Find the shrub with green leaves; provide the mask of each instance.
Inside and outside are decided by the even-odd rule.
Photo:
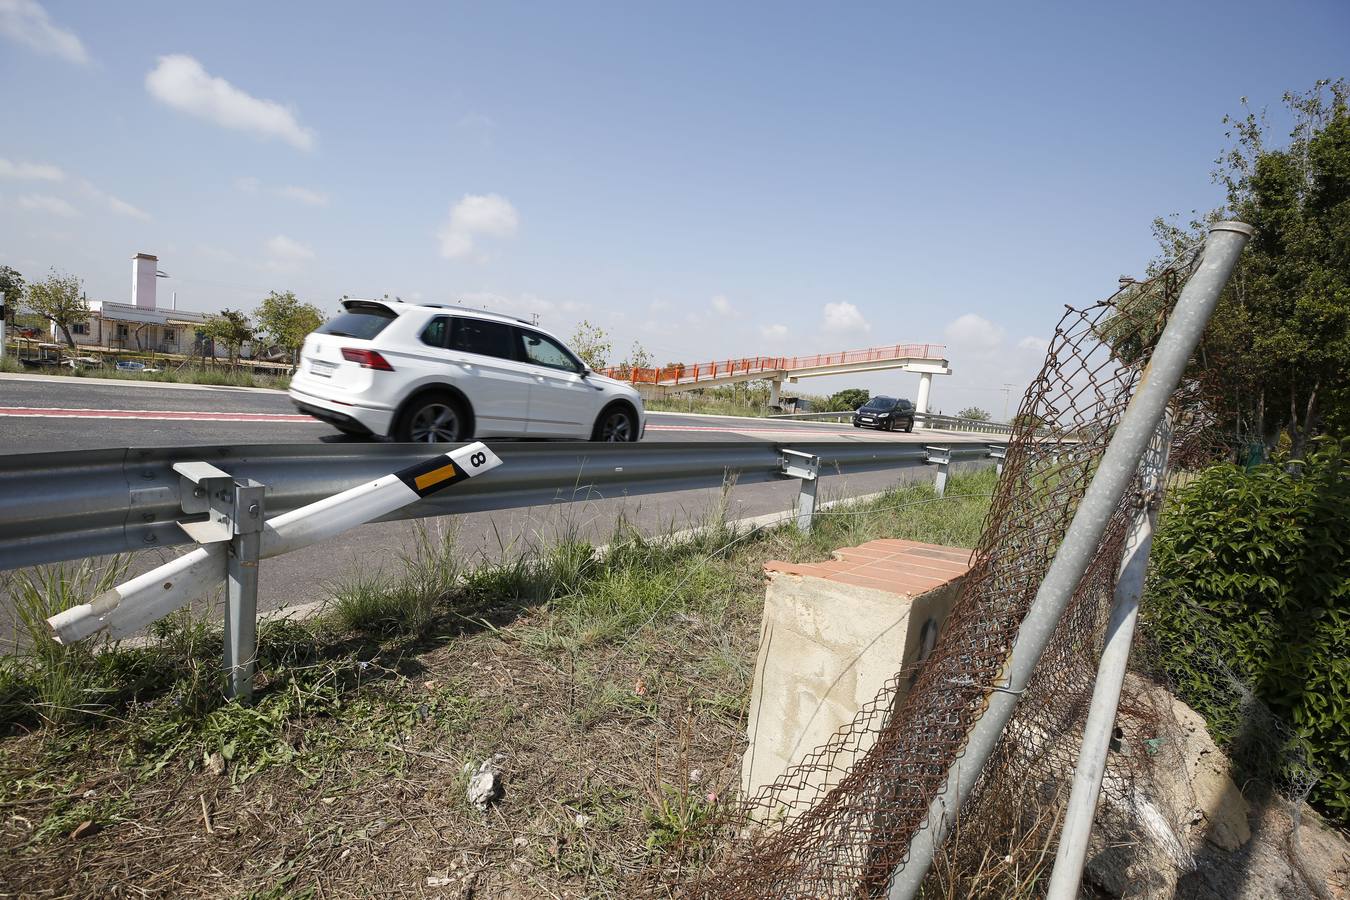
[[[1249,777],[1279,777],[1290,758],[1260,759],[1250,749],[1261,742],[1270,749],[1270,735],[1255,721],[1225,669],[1293,730],[1321,776],[1311,795],[1314,802],[1343,824],[1350,824],[1350,594],[1350,441],[1323,440],[1304,461],[1282,459],[1246,470],[1230,465],[1211,467],[1181,490],[1167,509],[1155,544],[1149,590],[1143,608],[1146,632],[1156,646],[1160,664],[1182,698],[1204,716],[1216,741],[1226,746]]]

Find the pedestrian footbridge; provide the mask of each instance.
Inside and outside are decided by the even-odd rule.
[[[807,356],[781,357],[762,356],[726,359],[691,365],[679,364],[656,368],[612,367],[604,372],[607,376],[632,383],[648,398],[661,397],[680,392],[756,380],[768,380],[771,385],[770,405],[777,405],[782,382],[797,383],[800,378],[824,376],[885,369],[897,369],[920,374],[920,384],[915,403],[918,413],[927,412],[932,376],[952,374],[943,344],[897,344],[886,346]]]

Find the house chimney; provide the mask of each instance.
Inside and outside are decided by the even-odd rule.
[[[139,252],[133,259],[132,300],[132,305],[138,308],[147,309],[156,309],[157,256]]]

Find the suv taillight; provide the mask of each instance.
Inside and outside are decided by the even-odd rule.
[[[394,371],[394,369],[382,355],[372,350],[352,348],[341,348],[342,355],[345,360],[358,363],[363,368],[382,371]]]

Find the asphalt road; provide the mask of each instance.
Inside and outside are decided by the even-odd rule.
[[[0,375],[0,454],[122,447],[178,446],[224,444],[275,444],[360,441],[297,412],[282,391],[87,379],[56,376]],[[814,440],[932,441],[932,433],[880,433],[843,424],[661,413],[650,413],[646,441],[768,440],[778,441],[807,436]]]
[[[145,385],[84,379],[0,375],[0,454],[103,448],[258,443],[273,444],[354,441],[324,424],[297,415],[282,392],[217,387]],[[566,531],[598,544],[607,542],[620,521],[648,535],[704,522],[720,501],[720,491],[697,490],[623,499],[591,501],[547,508],[492,511],[423,521],[429,528],[454,530],[467,562],[497,561],[548,543]],[[261,563],[259,609],[269,610],[327,600],[342,580],[397,566],[399,555],[409,547],[414,522],[361,526],[329,541]],[[839,424],[653,413],[645,441],[767,440],[916,441],[971,438],[938,432],[881,433]],[[726,515],[732,519],[788,511],[795,501],[797,482],[786,481],[734,487],[728,498]],[[925,469],[823,476],[819,495],[821,500],[872,493],[896,484],[900,478],[928,477]],[[153,568],[176,551],[140,553],[133,566],[134,574]],[[0,637],[10,633],[9,599],[0,590]]]

